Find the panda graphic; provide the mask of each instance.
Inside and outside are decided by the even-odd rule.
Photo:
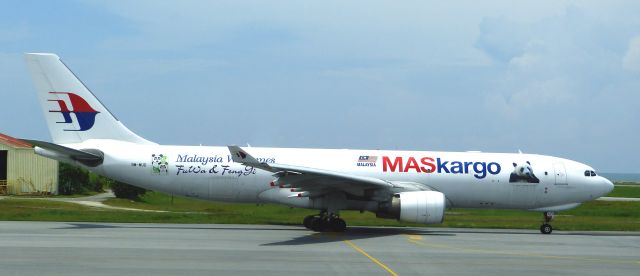
[[[539,183],[540,181],[535,175],[531,166],[531,163],[527,160],[526,163],[518,165],[518,164],[514,162],[513,164],[514,168],[514,170],[510,175],[509,183],[510,182],[520,182],[535,183]]]
[[[152,167],[152,173],[154,174],[163,175],[167,175],[168,173],[168,165],[167,156],[162,154],[152,154],[152,163],[151,161]]]

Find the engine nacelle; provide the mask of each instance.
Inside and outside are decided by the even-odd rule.
[[[444,219],[444,213],[446,205],[444,193],[434,191],[416,191],[414,192],[404,192],[395,194],[390,201],[380,205],[379,210],[376,214],[377,217],[386,218],[391,218],[406,222],[429,224],[433,224],[442,223]]]

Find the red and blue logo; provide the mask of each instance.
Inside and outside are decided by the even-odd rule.
[[[79,129],[64,129],[64,131],[85,131],[91,129],[95,123],[96,114],[100,113],[90,106],[86,100],[76,94],[68,92],[48,92],[51,94],[63,94],[68,96],[71,105],[70,109],[64,100],[47,100],[51,102],[56,102],[59,106],[61,110],[49,110],[49,112],[56,113],[61,113],[65,121],[55,123],[73,124],[73,121],[71,114],[75,115]]]

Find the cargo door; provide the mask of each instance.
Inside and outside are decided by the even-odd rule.
[[[518,209],[526,209],[535,207],[537,199],[537,193],[540,182],[536,175],[534,170],[530,166],[527,168],[515,168],[511,174],[509,179],[509,183],[512,189],[511,196],[511,207]],[[529,173],[522,174],[528,170],[529,170]]]
[[[558,162],[554,164],[555,184],[558,185],[568,185],[566,171],[564,164],[565,163]]]

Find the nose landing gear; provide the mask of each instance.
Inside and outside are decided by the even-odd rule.
[[[553,220],[554,216],[554,212],[544,212],[543,214],[544,220],[543,224],[540,226],[540,230],[542,234],[548,234],[552,233],[553,229],[549,222]]]
[[[344,232],[346,229],[346,222],[335,214],[330,215],[324,212],[318,215],[314,215],[305,217],[303,223],[306,228],[318,232],[323,232],[327,231],[336,232]]]

